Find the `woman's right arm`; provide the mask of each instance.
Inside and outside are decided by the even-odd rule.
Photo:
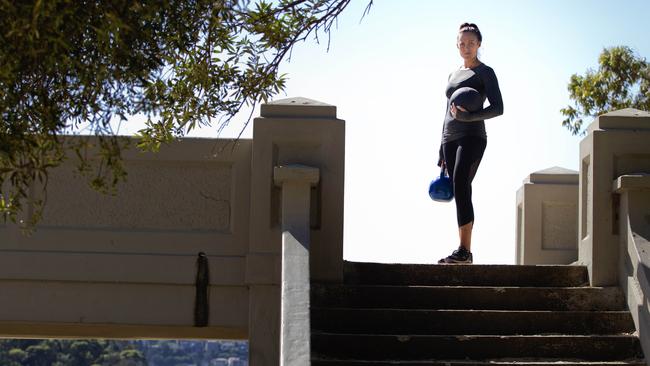
[[[456,119],[460,121],[467,122],[480,121],[502,115],[504,110],[502,97],[496,75],[492,68],[487,68],[480,76],[485,86],[485,92],[489,103],[488,107],[476,112],[467,112],[458,110],[456,114]]]

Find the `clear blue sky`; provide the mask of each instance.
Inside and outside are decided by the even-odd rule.
[[[454,44],[458,26],[465,21],[477,23],[484,35],[480,59],[495,69],[504,99],[505,115],[487,121],[488,146],[474,183],[475,226],[473,248],[475,263],[514,263],[515,243],[515,193],[529,173],[555,166],[577,170],[579,138],[571,136],[561,125],[560,109],[569,103],[566,87],[571,75],[597,66],[597,57],[604,47],[627,44],[644,57],[650,58],[650,44],[647,27],[650,1],[589,1],[585,0],[483,1],[377,0],[368,16],[359,22],[367,0],[354,0],[339,19],[338,29],[332,31],[331,49],[326,53],[326,42],[319,45],[312,41],[297,45],[290,62],[284,64],[281,71],[289,74],[286,92],[277,98],[301,96],[336,105],[339,118],[346,120],[346,154],[345,259],[363,261],[434,263],[458,245],[454,204],[433,203],[427,196],[428,183],[437,173],[436,162],[445,107],[444,91],[448,74],[462,63]],[[232,134],[243,126],[239,118],[225,133]],[[214,132],[205,130],[193,135],[212,136]],[[251,126],[243,136],[252,136]]]

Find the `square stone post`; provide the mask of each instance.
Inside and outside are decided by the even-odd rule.
[[[249,319],[249,341],[251,365],[276,365],[280,363],[281,292],[280,288],[282,268],[282,189],[274,183],[274,167],[299,164],[319,169],[320,175],[319,185],[310,188],[309,272],[312,281],[343,282],[343,215],[345,132],[345,121],[336,118],[336,107],[306,98],[290,98],[261,105],[261,116],[254,120],[252,163],[250,234],[246,270],[246,281],[249,285],[250,302]]]
[[[578,259],[578,172],[558,167],[554,167],[533,173],[524,180],[523,185],[517,192],[517,231],[516,264],[570,264]]]
[[[298,366],[305,366],[310,365],[310,282],[309,265],[310,227],[310,189],[319,182],[319,169],[299,165],[280,166],[274,168],[274,180],[276,185],[282,187],[282,269],[281,300],[281,344],[280,365],[285,366],[293,365]]]
[[[588,129],[588,135],[580,142],[579,230],[579,262],[588,266],[591,284],[595,286],[612,286],[618,284],[619,228],[617,213],[619,196],[612,191],[612,183],[618,176],[643,171],[650,171],[650,113],[633,109],[626,109],[607,113],[596,118]]]

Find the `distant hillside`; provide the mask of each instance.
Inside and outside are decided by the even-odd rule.
[[[146,366],[248,366],[248,341],[150,341],[138,340],[134,341],[96,340],[65,340],[51,339],[43,340],[21,339],[0,340],[0,365],[9,366]]]

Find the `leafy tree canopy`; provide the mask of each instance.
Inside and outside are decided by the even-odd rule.
[[[592,119],[599,115],[615,110],[626,108],[633,108],[650,111],[650,64],[643,58],[636,55],[631,48],[624,46],[605,48],[599,56],[599,67],[597,71],[589,70],[582,76],[576,74],[572,75],[568,88],[571,98],[575,105],[560,109],[565,118],[562,123],[573,135],[584,135],[584,121],[586,117]]]
[[[165,366],[212,364],[213,360],[221,358],[237,357],[243,360],[248,359],[248,342],[240,341],[219,341],[215,342],[166,340],[164,341],[138,340],[74,339],[2,339],[0,343],[0,365],[7,366],[136,366],[152,365]]]
[[[45,192],[49,170],[63,163],[67,151],[75,151],[77,171],[88,178],[94,189],[113,193],[117,183],[126,176],[119,154],[128,141],[117,137],[112,127],[115,121],[126,121],[130,115],[143,115],[147,118],[146,127],[139,132],[138,147],[155,152],[160,146],[200,126],[215,126],[220,131],[242,108],[270,98],[285,88],[285,76],[277,73],[281,61],[290,56],[291,48],[299,41],[325,34],[329,40],[330,28],[351,0],[238,0],[50,0],[18,1],[0,0],[0,162],[0,216],[15,223],[35,184]],[[35,223],[41,214],[43,199],[32,201],[36,208],[27,223]],[[81,133],[95,138],[65,139],[61,135]],[[364,16],[372,4],[369,0]]]
[[[0,364],[10,366],[97,366],[101,365],[112,366],[142,366],[147,365],[147,361],[139,350],[135,349],[133,344],[127,341],[111,340],[80,340],[34,339],[23,340],[17,339],[5,339],[0,341]]]

